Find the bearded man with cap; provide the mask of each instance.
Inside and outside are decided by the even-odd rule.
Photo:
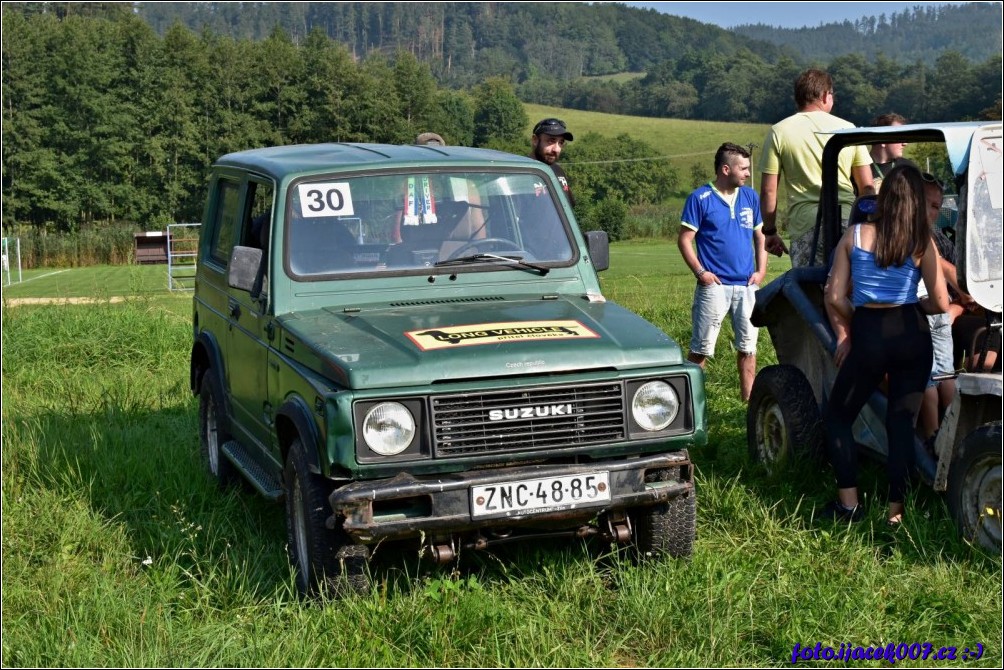
[[[549,165],[561,184],[568,200],[574,207],[575,201],[570,190],[566,174],[558,162],[566,141],[573,141],[573,136],[567,129],[563,121],[555,118],[547,118],[537,123],[533,129],[531,138],[532,150],[530,157]]]

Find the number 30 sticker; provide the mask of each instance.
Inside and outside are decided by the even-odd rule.
[[[306,217],[339,216],[354,216],[353,206],[349,183],[344,182],[340,183],[314,183],[297,185],[301,208],[301,216]]]

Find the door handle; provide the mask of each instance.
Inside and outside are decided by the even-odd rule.
[[[241,312],[241,308],[239,304],[235,301],[231,300],[229,303],[230,316],[236,320],[240,318]]]

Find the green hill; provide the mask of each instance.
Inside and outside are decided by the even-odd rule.
[[[640,117],[575,110],[532,104],[524,104],[531,126],[527,132],[528,138],[534,124],[541,119],[552,116],[564,120],[572,135],[593,132],[610,137],[626,134],[652,146],[676,168],[685,184],[689,184],[690,169],[695,163],[705,166],[710,177],[715,150],[724,142],[733,142],[745,146],[753,145],[753,161],[755,169],[759,149],[769,128],[769,124],[735,123]],[[574,143],[570,150],[570,161],[574,154]]]

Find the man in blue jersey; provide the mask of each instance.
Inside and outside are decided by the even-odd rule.
[[[766,275],[767,259],[758,194],[744,183],[751,177],[749,150],[732,143],[723,143],[714,158],[715,180],[697,189],[689,195],[683,210],[678,246],[684,260],[697,279],[692,312],[693,332],[687,359],[703,367],[707,358],[712,356],[724,317],[731,314],[735,338],[741,395],[744,402],[749,400],[756,369],[756,349],[758,330],[750,322],[757,289]]]

